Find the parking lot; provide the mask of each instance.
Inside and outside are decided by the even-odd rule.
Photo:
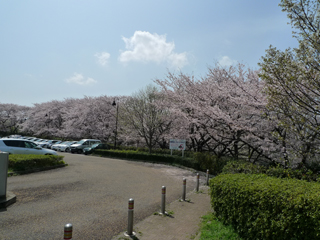
[[[134,221],[137,222],[159,210],[161,201],[161,186],[167,186],[167,202],[173,201],[181,197],[183,176],[187,178],[187,191],[193,190],[195,186],[195,173],[182,169],[168,166],[97,157],[66,153],[58,153],[65,156],[64,160],[69,166],[53,170],[12,177],[8,177],[8,190],[14,193],[17,197],[17,202],[0,213],[0,239],[63,239],[64,224],[73,223],[73,239],[108,239],[122,231],[126,231],[127,223],[128,198],[133,198],[135,202],[134,209]]]

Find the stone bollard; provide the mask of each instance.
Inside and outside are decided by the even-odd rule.
[[[206,185],[209,186],[209,169],[207,169],[206,178]]]
[[[73,228],[72,224],[69,223],[65,225],[64,228],[64,240],[68,240],[72,239],[72,236]]]

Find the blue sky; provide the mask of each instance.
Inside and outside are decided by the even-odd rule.
[[[281,11],[278,0],[199,0],[195,1],[187,0],[112,0],[36,0],[12,1],[0,0],[0,103],[12,103],[20,105],[33,106],[33,104],[68,98],[82,98],[86,96],[102,96],[130,95],[152,83],[155,78],[164,79],[168,71],[188,73],[200,77],[206,74],[207,68],[217,62],[226,66],[239,61],[254,69],[258,69],[258,63],[268,47],[272,45],[282,50],[297,46],[297,41],[292,36],[292,30],[285,13]]]

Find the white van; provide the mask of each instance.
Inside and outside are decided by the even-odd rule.
[[[101,143],[101,141],[96,139],[84,139],[80,140],[80,141],[76,143],[71,145],[70,148],[70,152],[73,153],[78,152],[76,153],[81,153],[84,151],[81,149],[85,148],[90,147],[94,144],[99,143]]]

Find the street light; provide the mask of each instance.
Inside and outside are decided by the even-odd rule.
[[[112,102],[112,106],[113,106],[115,107],[116,105],[116,125],[115,131],[114,134],[115,132],[114,143],[114,148],[116,148],[117,140],[117,132],[118,118],[118,109],[119,105],[117,104],[116,103],[114,98],[113,104]]]

